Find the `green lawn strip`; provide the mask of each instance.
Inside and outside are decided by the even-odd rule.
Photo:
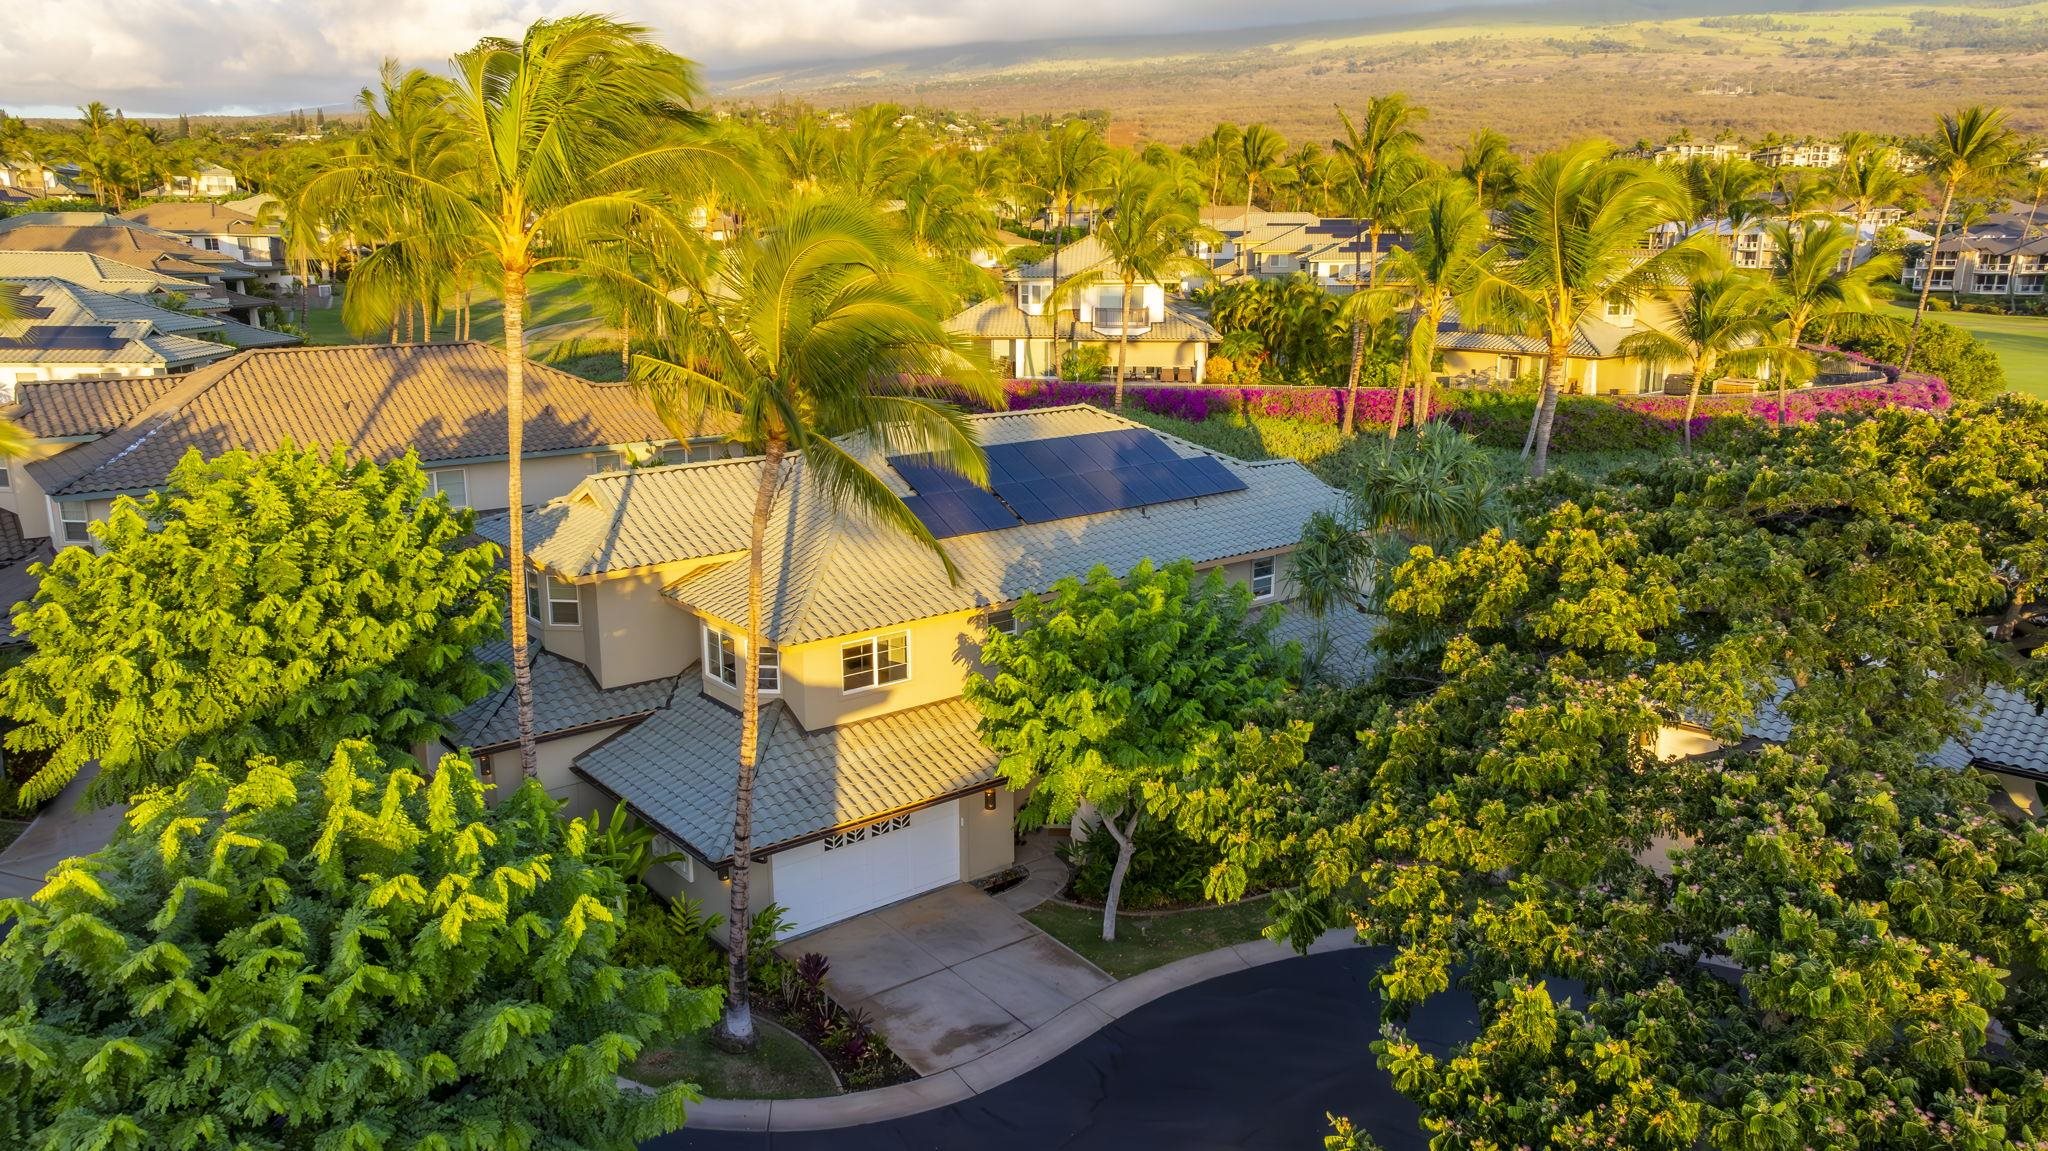
[[[1969,331],[1996,353],[2004,369],[2010,390],[2048,401],[2048,317],[2003,315],[1955,311],[1929,311],[1928,317]],[[1909,302],[1903,306],[1894,303],[1892,310],[1900,317],[1910,320],[1912,306]]]
[[[559,274],[539,273],[530,278],[526,325],[529,330],[577,322],[578,328],[563,334],[590,334],[584,323],[596,318],[577,281]],[[308,315],[308,342],[314,344],[341,344],[367,342],[354,336],[343,326],[341,298],[339,289],[333,307],[312,309]],[[480,289],[474,293],[471,314],[471,333],[473,339],[496,342],[502,339],[501,306],[491,294]],[[455,339],[455,318],[452,307],[434,326],[431,338],[444,341]],[[536,333],[535,344],[549,343],[546,333]]]
[[[1270,917],[1268,900],[1257,899],[1241,903],[1159,914],[1129,914],[1118,917],[1116,942],[1101,940],[1102,917],[1100,911],[1048,902],[1025,913],[1025,918],[1115,978],[1123,979],[1186,957],[1257,939]]]
[[[625,1071],[626,1077],[650,1086],[663,1086],[680,1080],[696,1083],[706,1097],[722,1099],[794,1099],[838,1095],[838,1085],[823,1058],[801,1039],[780,1026],[756,1016],[759,1043],[753,1052],[737,1055],[724,1052],[712,1044],[708,1030],[687,1035],[673,1044],[645,1049],[638,1060]]]

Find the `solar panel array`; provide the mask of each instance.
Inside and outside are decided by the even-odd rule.
[[[1248,485],[1213,456],[1181,457],[1150,431],[1129,429],[995,445],[986,449],[993,495],[924,456],[891,456],[888,461],[917,492],[905,502],[934,535],[941,538],[1124,509],[1243,490]]]

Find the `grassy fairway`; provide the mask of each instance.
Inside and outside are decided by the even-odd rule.
[[[560,329],[561,337],[593,335],[592,328],[601,326],[575,280],[560,275],[541,273],[530,277],[526,327],[536,348],[555,342],[556,336],[545,329],[559,325],[575,325]],[[309,342],[315,344],[340,344],[379,341],[385,333],[373,333],[361,341],[344,328],[339,299],[334,307],[309,312]],[[475,339],[498,343],[502,338],[502,308],[489,292],[478,290],[472,309],[472,334]],[[454,339],[454,317],[452,313],[443,316],[434,327],[433,339],[448,340]]]
[[[1928,316],[1968,331],[1994,350],[2002,363],[2010,390],[2048,401],[2048,317],[2012,316],[1950,311],[1937,313],[1930,311]],[[1910,320],[1911,307],[1894,304],[1892,308]]]

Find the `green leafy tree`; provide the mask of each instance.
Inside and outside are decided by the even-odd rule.
[[[1012,788],[1031,792],[1024,819],[1042,825],[1091,811],[1119,849],[1104,902],[1103,939],[1114,941],[1118,903],[1149,788],[1171,788],[1207,759],[1228,752],[1230,735],[1251,707],[1285,690],[1284,657],[1268,640],[1275,619],[1252,608],[1249,587],[1227,583],[1219,570],[1200,577],[1185,560],[1157,569],[1147,560],[1122,579],[1099,565],[1085,579],[1063,578],[1045,597],[1027,596],[1015,607],[1016,635],[992,633],[982,649],[989,675],[968,679],[965,694],[982,710],[981,736],[1000,755],[1000,769]]]
[[[1472,185],[1474,196],[1482,206],[1492,206],[1512,193],[1520,167],[1509,140],[1499,132],[1489,129],[1475,130],[1467,144],[1461,149],[1457,173]]]
[[[732,439],[761,457],[749,533],[745,653],[748,660],[766,644],[764,545],[774,502],[794,454],[803,464],[803,481],[832,505],[871,518],[933,550],[953,575],[952,563],[927,527],[856,455],[866,445],[891,454],[930,453],[938,463],[985,485],[988,467],[971,425],[956,406],[936,397],[964,390],[977,403],[999,404],[1001,389],[961,341],[943,330],[947,283],[872,206],[856,201],[801,197],[777,211],[759,243],[735,248],[719,269],[714,290],[696,296],[683,312],[672,348],[636,361],[641,386],[678,434],[715,412],[735,421]],[[751,822],[760,710],[757,675],[742,673],[742,722],[737,771],[728,928],[728,998],[720,1032],[736,1043],[751,1044],[754,1034],[748,1002]]]
[[[1477,195],[1455,177],[1436,177],[1414,190],[1407,219],[1409,245],[1389,258],[1388,276],[1406,298],[1409,317],[1407,375],[1414,380],[1414,424],[1419,427],[1428,420],[1439,329],[1459,300],[1467,301],[1500,255],[1491,242],[1490,224]]]
[[[322,755],[342,739],[368,739],[385,754],[402,755],[439,734],[441,721],[494,688],[494,677],[470,653],[502,629],[501,578],[495,571],[493,545],[464,546],[473,515],[427,493],[427,478],[412,456],[385,465],[288,445],[268,454],[231,451],[210,461],[190,451],[159,490],[139,500],[122,496],[94,531],[95,547],[65,547],[42,570],[37,592],[14,616],[31,653],[0,680],[0,707],[18,726],[6,736],[9,751],[49,751],[49,761],[22,788],[29,801],[52,797],[90,761],[101,765],[88,797],[99,804],[123,800],[148,785],[173,783],[195,758],[230,765],[257,755]]]
[[[1990,400],[2005,391],[2009,383],[1997,352],[1968,330],[1940,320],[1926,320],[1921,327],[1914,353],[1920,370],[1942,378],[1952,395],[1960,399]],[[1908,335],[1903,324],[1890,322],[1879,316],[1863,320],[1851,315],[1838,325],[1836,343],[1884,363],[1902,363]]]
[[[1285,140],[1278,132],[1264,124],[1254,124],[1245,128],[1239,136],[1234,157],[1236,170],[1246,183],[1245,204],[1238,253],[1241,273],[1249,270],[1250,217],[1259,187],[1263,184],[1269,191],[1278,186],[1292,182],[1296,174],[1285,162]]]
[[[1684,364],[1690,376],[1682,430],[1684,451],[1691,453],[1693,444],[1693,422],[1702,390],[1730,372],[1757,369],[1768,363],[1779,350],[1772,342],[1772,330],[1764,314],[1765,287],[1751,276],[1724,265],[1695,280],[1677,305],[1668,328],[1646,327],[1625,337],[1619,349],[1623,355],[1640,358],[1654,364]]]
[[[1358,122],[1338,108],[1345,136],[1332,140],[1332,148],[1343,158],[1351,185],[1355,188],[1360,227],[1358,239],[1366,243],[1366,253],[1372,261],[1367,273],[1367,287],[1378,286],[1382,260],[1378,242],[1387,225],[1403,216],[1422,168],[1421,137],[1415,126],[1427,117],[1427,109],[1411,104],[1401,93],[1370,97]],[[1350,366],[1346,383],[1350,393],[1343,419],[1343,432],[1350,434],[1358,377],[1364,358],[1363,329],[1354,323]]]
[[[0,902],[11,929],[0,949],[0,1125],[10,1146],[50,1151],[84,1148],[578,1147],[621,1151],[680,1126],[695,1088],[680,1083],[649,1094],[621,1089],[617,1077],[646,1044],[710,1024],[719,992],[687,989],[667,968],[623,968],[611,958],[625,897],[624,879],[589,855],[590,827],[563,819],[534,781],[493,806],[466,760],[445,761],[430,781],[403,767],[386,770],[367,743],[343,743],[324,768],[258,757],[227,772],[202,760],[174,787],[141,795],[122,834],[98,854],[64,862],[34,899]]]

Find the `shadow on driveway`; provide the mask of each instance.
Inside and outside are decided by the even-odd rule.
[[[1378,997],[1371,974],[1390,952],[1370,947],[1288,959],[1208,981],[1138,1009],[1050,1062],[1008,1083],[955,1105],[894,1121],[832,1131],[757,1133],[684,1130],[643,1145],[645,1151],[853,1151],[962,1148],[975,1151],[1253,1149],[1308,1151],[1327,1133],[1326,1112],[1349,1116],[1390,1151],[1422,1151],[1427,1142],[1416,1124],[1416,1109],[1376,1066],[1369,1044],[1377,1037]],[[1409,1020],[1409,1034],[1436,1050],[1476,1034],[1476,1012],[1468,997],[1442,995]]]

